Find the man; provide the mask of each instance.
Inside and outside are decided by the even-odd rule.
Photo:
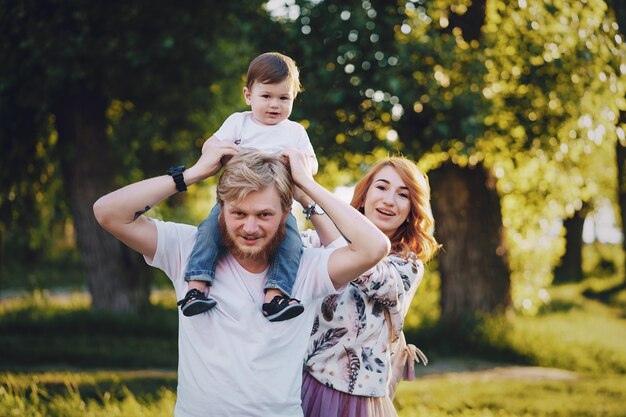
[[[148,263],[163,270],[172,281],[179,299],[187,292],[184,270],[195,240],[196,227],[148,219],[143,214],[160,201],[189,186],[216,174],[223,158],[232,158],[226,165],[218,185],[218,202],[222,209],[220,224],[228,253],[218,262],[212,294],[219,303],[210,312],[179,321],[179,339],[178,393],[175,417],[200,416],[301,416],[300,397],[302,363],[314,317],[314,309],[308,309],[297,318],[279,323],[268,322],[260,313],[263,300],[263,288],[272,254],[284,232],[284,226],[292,201],[292,181],[322,207],[350,243],[337,249],[305,249],[294,287],[294,296],[307,303],[335,292],[380,261],[389,252],[389,241],[383,233],[353,208],[338,199],[314,181],[305,154],[294,150],[284,151],[282,158],[253,151],[241,151],[234,143],[214,143],[192,167],[183,172],[174,172],[174,177],[160,176],[132,184],[100,198],[93,207],[98,223],[121,241],[144,255]]]

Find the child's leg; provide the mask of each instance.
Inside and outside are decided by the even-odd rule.
[[[265,286],[265,296],[264,313],[270,321],[281,321],[295,317],[304,311],[304,307],[296,300],[291,298],[291,294],[296,277],[303,249],[303,245],[299,233],[296,219],[290,214],[287,219],[285,237],[272,261],[267,282]],[[275,297],[280,297],[274,301]]]
[[[208,216],[198,227],[197,237],[189,259],[185,276],[186,281],[196,280],[204,282],[210,286],[215,277],[215,270],[221,248],[221,237],[219,225],[219,220],[220,208],[217,203],[212,209]]]
[[[206,219],[199,225],[195,244],[189,259],[185,279],[189,284],[189,290],[184,299],[178,302],[184,315],[191,316],[207,311],[216,305],[216,301],[211,296],[207,297],[209,287],[213,282],[215,275],[215,270],[221,249],[221,238],[218,219],[220,211],[219,205],[215,205]]]

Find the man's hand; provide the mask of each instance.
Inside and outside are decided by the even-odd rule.
[[[216,174],[227,161],[233,156],[239,152],[240,147],[229,141],[219,141],[214,135],[206,140],[202,148],[202,155],[194,165],[185,171],[185,180],[194,183],[205,179]]]

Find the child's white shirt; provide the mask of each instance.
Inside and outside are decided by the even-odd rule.
[[[253,121],[251,111],[233,113],[229,116],[214,135],[218,140],[235,142],[240,141],[239,145],[244,148],[253,148],[265,152],[273,154],[280,152],[287,148],[297,149],[308,155],[315,157],[315,153],[307,133],[303,126],[297,123],[287,119],[275,125],[262,125]]]

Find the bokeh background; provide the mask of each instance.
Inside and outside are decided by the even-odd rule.
[[[440,254],[432,261],[407,319],[406,336],[430,356],[430,366],[418,369],[416,382],[402,382],[396,403],[400,416],[625,416],[626,407],[626,300],[624,222],[626,215],[626,3],[622,0],[376,0],[166,1],[0,0],[0,415],[49,416],[171,415],[176,383],[176,301],[165,277],[97,226],[91,210],[96,198],[129,182],[164,173],[169,166],[194,163],[204,142],[232,112],[247,109],[241,93],[248,62],[263,51],[279,51],[296,59],[304,89],[297,97],[291,119],[305,125],[320,161],[319,182],[349,198],[352,184],[380,157],[398,153],[412,159],[429,175]],[[150,216],[199,224],[214,202],[214,181],[210,180],[151,209]]]

